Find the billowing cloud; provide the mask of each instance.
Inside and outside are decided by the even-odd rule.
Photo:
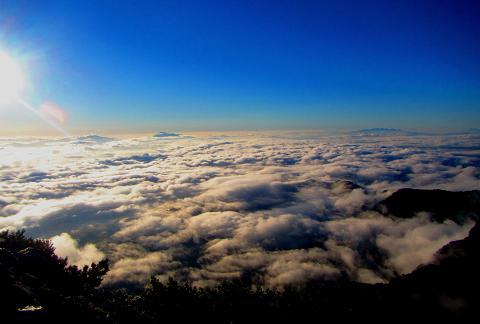
[[[85,265],[89,265],[93,263],[101,261],[105,256],[94,244],[90,243],[80,247],[77,241],[74,240],[70,235],[66,233],[61,234],[50,238],[50,239],[55,248],[55,253],[61,257],[66,257],[69,263],[81,267]]]
[[[151,276],[186,278],[199,285],[209,285],[219,280],[247,275],[269,286],[280,286],[316,278],[348,278],[362,282],[386,282],[396,275],[411,271],[420,264],[430,262],[434,252],[446,242],[464,237],[473,224],[468,222],[462,225],[451,222],[433,223],[425,214],[403,221],[371,211],[374,205],[398,189],[407,187],[428,189],[465,190],[480,189],[480,137],[473,135],[434,136],[383,132],[381,136],[321,136],[294,134],[238,134],[230,136],[179,136],[173,133],[161,133],[156,136],[120,140],[94,135],[62,140],[34,139],[0,139],[0,229],[25,228],[30,235],[52,239],[60,255],[69,257],[71,263],[80,265],[108,257],[113,267],[105,281],[106,285],[124,282],[143,283]]]
[[[462,226],[449,221],[439,224],[426,221],[426,216],[419,216],[419,218],[410,221],[406,221],[396,227],[391,228],[377,237],[377,245],[388,252],[389,258],[386,265],[390,266],[400,274],[406,274],[412,271],[420,264],[426,264],[433,261],[434,253],[446,244],[452,241],[465,238],[474,223],[468,223]]]
[[[106,279],[106,284],[113,283],[120,281],[127,281],[136,283],[138,282],[143,283],[151,274],[160,272],[161,273],[167,272],[168,270],[176,268],[178,262],[174,262],[169,255],[163,252],[153,252],[141,257],[133,258],[125,258],[121,259],[114,264]]]

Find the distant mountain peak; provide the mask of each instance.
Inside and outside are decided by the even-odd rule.
[[[95,143],[96,144],[101,144],[109,142],[116,140],[115,139],[94,134],[90,134],[92,135],[81,136],[76,138],[76,143],[85,144]]]
[[[363,129],[350,132],[350,134],[358,136],[392,136],[399,135],[408,136],[417,135],[421,135],[422,133],[417,132],[413,131],[409,131],[396,128],[366,128],[368,129]]]
[[[173,137],[181,137],[182,135],[177,133],[161,132],[158,132],[152,136],[158,138]]]

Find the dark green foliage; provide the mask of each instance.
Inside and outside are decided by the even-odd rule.
[[[96,288],[100,285],[102,278],[108,271],[108,264],[107,260],[80,269],[75,266],[69,266],[66,259],[58,257],[54,252],[54,248],[49,240],[37,240],[25,237],[24,231],[11,232],[5,231],[0,234],[0,285],[2,293],[1,309],[11,317],[30,316],[28,312],[23,313],[15,311],[26,306],[42,306],[43,315],[53,319],[58,314],[69,312],[77,312],[81,318],[100,319],[102,315],[92,308],[88,301],[97,293]]]

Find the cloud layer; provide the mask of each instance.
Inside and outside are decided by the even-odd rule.
[[[447,242],[465,237],[473,224],[432,223],[425,214],[408,220],[393,219],[368,210],[370,207],[396,190],[404,187],[432,189],[467,190],[480,189],[480,138],[474,135],[424,136],[325,136],[290,134],[247,134],[204,136],[179,136],[160,132],[164,136],[119,140],[94,135],[65,140],[25,139],[0,139],[0,229],[26,228],[28,234],[52,239],[60,255],[65,256],[74,264],[90,263],[106,256],[113,262],[106,283],[143,283],[150,276],[186,278],[199,285],[209,285],[219,280],[247,275],[269,286],[280,286],[313,278],[334,278],[345,277],[362,282],[384,282],[396,275],[411,272],[417,265],[431,261],[434,252]]]

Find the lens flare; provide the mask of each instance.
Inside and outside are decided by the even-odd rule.
[[[59,132],[66,137],[70,137],[70,134],[65,130],[56,122],[48,118],[39,110],[36,109],[30,104],[21,98],[17,96],[17,101],[22,105],[33,113],[51,127]]]
[[[65,110],[60,106],[52,102],[44,102],[39,108],[39,112],[45,116],[47,118],[60,125],[66,124],[65,123],[67,119],[67,114]]]
[[[62,108],[51,103],[46,103],[41,106],[40,109],[36,109],[28,102],[21,97],[20,93],[24,86],[25,82],[25,78],[22,70],[15,60],[5,52],[0,51],[0,105],[5,103],[16,102],[29,110],[51,127],[55,129],[65,136],[71,136],[59,125],[64,123],[66,119],[66,114]]]

